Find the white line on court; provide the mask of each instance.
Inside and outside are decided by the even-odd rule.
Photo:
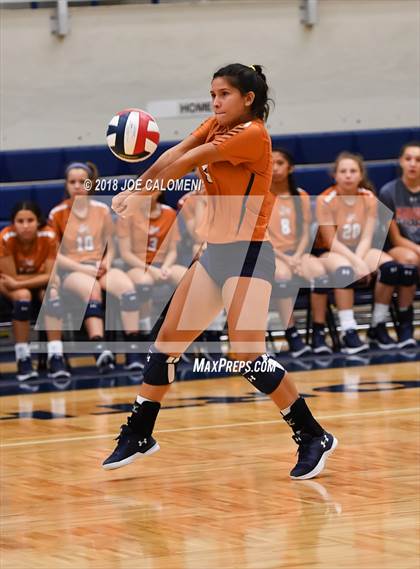
[[[47,439],[22,441],[0,445],[0,448],[10,448],[22,446],[28,446],[71,442],[103,439],[115,437],[115,433],[109,433],[98,435],[88,435],[77,437],[71,437],[55,439]],[[320,420],[353,418],[385,415],[388,416],[415,413],[420,412],[420,407],[414,407],[410,408],[405,408],[388,410],[372,411],[330,415],[324,415],[316,418]],[[166,429],[160,429],[155,431],[155,433],[169,433],[208,430],[220,428],[232,428],[280,423],[280,419],[274,420],[225,424],[208,425],[193,427]]]

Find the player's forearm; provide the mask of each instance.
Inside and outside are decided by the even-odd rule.
[[[181,178],[190,172],[195,166],[193,158],[188,152],[161,170],[157,176],[146,181],[142,180],[142,186],[148,188],[153,188],[157,186],[159,188],[165,188],[171,180],[176,180]]]
[[[337,239],[334,239],[330,250],[333,252],[340,254],[344,256],[350,261],[354,263],[358,260],[358,258],[356,254],[348,247]]]
[[[121,256],[122,258],[130,267],[137,268],[144,270],[146,269],[146,263],[144,262],[132,252],[122,252],[121,250]]]
[[[161,155],[157,161],[147,170],[140,177],[142,180],[144,182],[148,180],[157,178],[162,171],[179,158],[182,154],[182,150],[177,146],[176,146],[169,149]]]
[[[305,228],[297,248],[295,254],[299,256],[302,256],[306,249],[309,241],[309,229]]]
[[[29,278],[24,275],[19,275],[16,279],[19,283],[19,287],[33,289],[42,287],[47,285],[50,279],[50,274],[44,273],[40,273],[42,274],[35,275]]]
[[[371,241],[372,241],[371,237],[364,237],[359,243],[356,249],[355,253],[357,257],[363,259],[371,247]]]
[[[170,268],[175,262],[177,257],[177,253],[176,250],[173,250],[169,251],[165,258],[163,263],[162,268]]]
[[[285,265],[289,266],[290,257],[281,251],[279,250],[274,250],[275,254],[276,262],[278,261],[282,264],[287,264]]]
[[[80,268],[80,263],[68,257],[61,253],[59,253],[57,257],[58,265],[59,267],[68,271],[78,271]]]

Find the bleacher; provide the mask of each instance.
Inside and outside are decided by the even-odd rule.
[[[11,209],[16,202],[22,199],[30,199],[38,202],[46,215],[54,205],[63,200],[64,186],[64,170],[71,161],[93,161],[97,166],[102,178],[118,177],[121,188],[126,179],[144,172],[159,156],[177,141],[162,142],[152,158],[137,164],[126,163],[117,159],[106,146],[83,146],[79,147],[0,151],[0,194],[1,198],[0,229],[8,224]],[[406,142],[420,138],[420,128],[409,128],[288,135],[272,137],[273,147],[280,146],[290,151],[295,158],[296,167],[295,172],[298,184],[311,194],[316,195],[331,184],[330,168],[337,155],[344,150],[361,154],[365,160],[370,179],[378,189],[385,183],[396,176],[397,156],[402,145]],[[168,192],[166,195],[168,204],[174,206],[180,196],[180,192]],[[99,195],[106,195],[114,192],[105,189]]]
[[[120,161],[112,154],[106,146],[84,146],[80,147],[6,151],[0,152],[0,194],[1,198],[0,219],[0,229],[10,223],[10,212],[16,202],[23,199],[37,201],[45,215],[64,198],[64,171],[69,163],[75,161],[91,161],[96,164],[102,179],[118,179],[120,189],[127,179],[142,173],[166,150],[177,142],[171,141],[161,143],[153,158],[137,164],[132,164]],[[365,161],[369,177],[377,189],[397,175],[397,158],[401,147],[408,141],[420,139],[420,128],[410,128],[289,135],[272,137],[273,147],[281,147],[287,149],[294,156],[296,165],[295,174],[298,185],[302,187],[311,195],[317,195],[332,183],[331,173],[331,165],[340,152],[345,151],[361,154]],[[308,335],[310,326],[308,307],[308,294],[302,291],[297,301],[304,299],[302,306],[295,306],[300,309],[303,326]],[[174,207],[182,192],[167,192],[165,198],[168,204]],[[338,342],[334,337],[334,321],[329,327],[336,348]],[[108,187],[105,191],[100,191],[99,195],[113,195],[114,191]]]

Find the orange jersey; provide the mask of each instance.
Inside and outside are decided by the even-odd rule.
[[[285,195],[278,195],[275,200],[273,209],[268,226],[269,236],[275,251],[279,251],[284,253],[290,251],[295,252],[299,244],[298,227],[297,221],[298,221],[296,208],[298,202],[300,206],[302,215],[302,227],[311,223],[311,211],[310,196],[303,190],[298,187],[299,196]]]
[[[14,261],[16,272],[19,275],[39,274],[45,271],[45,263],[47,259],[54,260],[57,254],[57,249],[58,245],[56,236],[53,230],[49,227],[45,226],[37,231],[37,235],[29,250],[24,251],[22,245],[17,236],[14,226],[12,225],[3,229],[0,233],[0,257],[5,257],[12,256]]]
[[[359,242],[365,225],[368,219],[372,217],[375,218],[377,211],[377,201],[374,193],[363,188],[359,188],[357,194],[353,196],[344,196],[339,194],[335,185],[322,192],[317,198],[316,211],[317,220],[320,226],[324,225],[335,226],[337,233],[337,237],[340,242],[351,248],[355,248]],[[322,226],[318,231],[318,236],[314,246],[317,248],[328,248],[328,245],[322,235]]]
[[[222,160],[200,167],[200,175],[204,183],[208,199],[205,228],[206,234],[202,234],[203,239],[211,243],[224,243],[245,240],[254,240],[259,241],[267,239],[267,227],[275,197],[270,192],[272,172],[271,140],[262,120],[253,120],[239,125],[229,130],[218,125],[216,118],[212,117],[205,121],[191,134],[198,139],[200,144],[211,143],[217,148]]]
[[[160,204],[160,214],[155,217],[147,216],[142,212],[136,215],[125,218],[119,217],[117,223],[117,234],[119,238],[129,238],[131,250],[138,258],[147,264],[156,263],[163,263],[173,240],[178,241],[180,237],[176,216],[176,212],[170,207],[166,205]]]
[[[194,192],[189,192],[179,199],[177,203],[177,207],[180,212],[183,216],[185,220],[189,220],[194,218],[196,213],[197,198],[203,195],[203,192],[199,192],[193,191]]]
[[[95,263],[101,261],[104,253],[106,244],[113,233],[113,228],[111,215],[109,207],[105,204],[99,201],[89,198],[89,204],[86,217],[81,218],[72,211],[72,205],[71,200],[66,200],[51,210],[48,221],[51,226],[53,227],[61,241],[60,253],[80,263]]]

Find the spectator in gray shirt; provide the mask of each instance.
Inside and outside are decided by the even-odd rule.
[[[420,263],[420,141],[414,141],[406,144],[402,147],[399,158],[399,163],[402,173],[401,177],[391,181],[382,187],[379,194],[381,201],[395,214],[391,223],[388,236],[389,253],[395,261],[402,265],[402,273],[400,277],[398,319],[399,324],[397,330],[399,347],[417,346],[413,334],[413,301],[419,277]]]

